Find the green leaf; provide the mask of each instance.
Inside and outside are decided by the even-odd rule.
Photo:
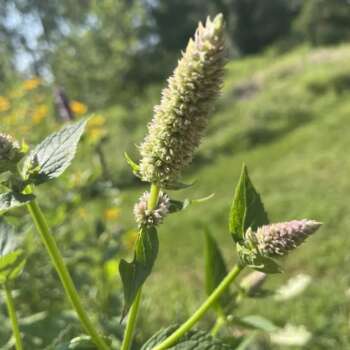
[[[250,315],[240,318],[236,318],[235,317],[234,322],[238,323],[241,325],[251,329],[254,329],[266,332],[273,332],[279,329],[273,322],[259,315]]]
[[[124,151],[124,156],[134,175],[138,177],[140,176],[140,166],[131,159],[129,155],[125,152]]]
[[[187,199],[183,200],[185,201],[174,200],[172,199],[170,200],[169,213],[175,213],[186,209],[190,203],[191,202]]]
[[[10,210],[10,209],[18,207],[28,203],[34,199],[36,197],[32,194],[23,194],[11,191],[12,192],[8,192],[0,194],[0,212],[4,212]]]
[[[142,347],[141,350],[150,350],[158,344],[159,344],[174,332],[174,331],[180,326],[176,324],[160,330],[156,333],[149,339],[147,341]]]
[[[240,343],[235,349],[236,350],[244,350],[248,349],[248,346],[250,346],[252,342],[253,342],[257,335],[257,332],[253,332],[252,334],[244,338]]]
[[[205,331],[195,330],[191,330],[174,345],[167,349],[170,350],[232,350],[232,346],[224,343],[219,339],[213,337]],[[161,330],[154,335],[142,346],[141,350],[152,350],[155,346],[159,344],[163,341],[177,329],[176,325]]]
[[[186,184],[178,182],[170,183],[165,186],[164,189],[169,190],[173,190],[173,191],[185,189],[192,187],[196,182],[196,181],[193,182],[189,184]]]
[[[25,263],[25,258],[22,250],[17,249],[17,242],[13,228],[9,225],[3,220],[0,220],[0,285],[14,279],[20,275],[24,267]]]
[[[29,155],[24,164],[24,176],[29,182],[37,185],[48,181],[51,179],[59,177],[71,163],[75,155],[78,143],[83,133],[87,120],[80,120],[82,121],[67,125],[57,132],[50,135],[41,142]]]
[[[206,292],[208,296],[212,293],[228,273],[225,262],[217,243],[210,233],[207,230],[205,233],[206,242],[205,247],[205,278]],[[229,304],[232,299],[228,290],[227,290],[213,306],[218,312],[222,313],[223,309]]]
[[[254,269],[261,272],[272,274],[277,273],[281,273],[282,271],[281,267],[276,261],[271,258],[260,255],[256,250],[248,248],[245,246],[238,243],[237,242],[236,247],[239,258],[242,264],[246,266]]]
[[[194,204],[196,204],[204,202],[212,198],[215,194],[213,193],[205,197],[197,199],[185,199],[184,201],[174,200],[170,200],[170,204],[169,211],[171,213],[175,213],[179,211],[187,209],[189,205]]]
[[[123,285],[124,293],[124,302],[123,317],[127,314],[136,296],[139,289],[147,279],[151,272],[158,253],[159,242],[157,232],[154,227],[142,227],[140,230],[135,249],[134,258],[130,263],[122,259],[119,265],[119,270]]]
[[[22,250],[17,250],[11,253],[10,253],[5,256],[0,258],[0,284],[2,284],[14,279],[15,279],[22,273],[25,263],[25,258]]]
[[[249,177],[247,169],[245,165],[243,165],[242,172],[237,186],[236,187],[233,201],[230,212],[229,223],[229,230],[235,242],[240,242],[244,239],[244,235],[249,226],[253,231],[263,225],[268,224],[269,220],[260,197],[253,185]]]
[[[281,267],[276,261],[271,258],[262,256],[261,255],[257,255],[253,262],[253,263],[250,267],[258,271],[263,272],[269,274],[275,274],[283,272]]]

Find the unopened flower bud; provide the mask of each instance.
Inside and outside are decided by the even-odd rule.
[[[158,202],[156,208],[152,210],[148,210],[148,201],[150,196],[150,192],[145,192],[141,197],[134,207],[134,215],[137,222],[139,226],[155,226],[163,222],[164,217],[169,213],[170,203],[170,199],[168,195],[162,192],[159,195]]]
[[[243,278],[240,284],[240,287],[245,291],[248,296],[254,296],[259,290],[261,288],[267,277],[267,274],[259,271],[254,271]]]
[[[19,143],[11,136],[6,134],[0,133],[0,173],[13,169],[13,168],[22,157],[21,149]]]
[[[262,255],[273,257],[274,256],[281,256],[285,255],[290,251],[294,249],[302,243],[305,239],[316,231],[321,225],[321,223],[313,220],[305,220],[295,220],[287,222],[261,226],[256,232],[248,231],[246,235],[247,239],[251,241]]]
[[[190,40],[173,74],[168,80],[168,86],[163,90],[160,104],[155,107],[153,118],[148,127],[148,134],[140,147],[141,156],[140,169],[141,178],[145,181],[164,185],[175,182],[182,171],[192,160],[194,150],[198,147],[201,137],[206,126],[209,114],[212,109],[214,100],[218,95],[222,85],[224,61],[224,45],[223,32],[224,24],[222,15],[217,15],[213,21],[208,18],[204,26],[200,23],[193,39]]]

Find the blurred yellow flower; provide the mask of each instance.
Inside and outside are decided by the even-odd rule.
[[[6,97],[2,96],[0,96],[0,112],[2,112],[7,111],[10,107],[10,102]]]
[[[41,84],[41,80],[38,78],[34,78],[27,80],[23,82],[23,89],[27,91],[30,91],[35,89]]]
[[[22,135],[26,135],[31,129],[29,125],[21,125],[20,127],[19,125],[18,132]]]
[[[101,115],[95,115],[89,120],[88,127],[89,128],[91,128],[100,127],[104,125],[106,121],[105,117],[104,117]]]
[[[104,211],[104,217],[106,221],[113,221],[119,218],[120,214],[120,209],[118,208],[109,208]]]
[[[87,210],[84,208],[79,208],[78,211],[79,216],[83,219],[86,219],[88,215]]]
[[[34,124],[38,124],[47,116],[48,112],[48,108],[46,105],[42,104],[43,105],[39,105],[35,110],[32,116],[32,121]]]
[[[87,106],[79,101],[74,100],[70,102],[70,107],[74,114],[81,115],[86,113],[87,111]]]
[[[89,139],[92,143],[96,143],[102,139],[106,134],[106,130],[103,128],[93,128],[87,130],[87,135]]]

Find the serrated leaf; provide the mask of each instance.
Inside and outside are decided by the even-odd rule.
[[[4,193],[0,194],[0,212],[4,212],[10,210],[10,209],[18,207],[28,203],[34,199],[36,197],[32,194],[22,194],[11,191]]]
[[[75,155],[78,143],[83,133],[87,120],[80,120],[82,121],[67,125],[57,132],[50,135],[41,142],[29,155],[24,164],[24,176],[28,181],[37,185],[48,181],[61,175],[71,163]]]
[[[140,176],[139,170],[140,172],[140,166],[132,160],[130,156],[125,152],[124,151],[124,156],[134,175],[138,177]]]
[[[142,347],[141,350],[150,350],[158,344],[159,344],[174,332],[174,331],[180,326],[176,324],[160,330],[156,333],[149,339],[147,341]]]
[[[273,323],[273,322],[259,315],[251,315],[240,318],[235,318],[234,320],[235,322],[248,328],[259,330],[267,332],[273,332],[280,328]]]
[[[207,230],[205,233],[205,277],[206,292],[208,296],[212,293],[228,273],[224,259],[216,241]],[[220,297],[220,299],[212,306],[218,311],[216,312],[222,313],[223,309],[229,304],[232,299],[228,290]]]
[[[0,284],[5,283],[19,276],[23,269],[25,264],[25,258],[22,250],[17,249],[17,242],[15,238],[15,234],[13,228],[4,221],[0,219]]]
[[[192,330],[187,333],[172,346],[167,349],[170,350],[232,350],[232,346],[224,343],[219,339],[211,336],[211,335],[204,331],[198,330]],[[163,341],[174,332],[177,328],[177,326],[172,326],[161,330],[154,335],[142,346],[141,350],[152,350],[155,346],[159,344]]]
[[[127,314],[136,296],[139,289],[147,279],[151,272],[158,253],[159,242],[157,232],[154,227],[142,227],[139,232],[138,238],[136,244],[134,258],[130,263],[122,259],[119,265],[119,270],[123,285],[124,295],[124,300],[123,317]]]
[[[261,226],[269,223],[268,217],[261,200],[260,196],[255,189],[248,175],[247,167],[243,164],[242,172],[238,183],[236,187],[233,201],[230,212],[229,225],[229,230],[235,242],[241,242],[247,229],[250,227],[253,231]]]

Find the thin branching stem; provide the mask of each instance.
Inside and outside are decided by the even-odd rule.
[[[5,300],[7,307],[9,317],[11,321],[12,328],[14,339],[15,337],[15,342],[16,350],[23,350],[23,346],[17,318],[15,307],[10,287],[5,282],[4,286]]]
[[[141,286],[130,309],[128,320],[124,335],[123,342],[121,349],[122,350],[129,350],[132,343],[137,317],[138,312],[141,299],[142,288]]]
[[[225,316],[221,315],[219,316],[218,316],[215,323],[210,332],[210,333],[212,336],[216,336],[221,329],[225,324],[226,323],[226,319]]]
[[[235,265],[233,268],[221,282],[218,286],[204,302],[185,323],[184,323],[173,333],[157,346],[152,349],[154,350],[164,350],[173,345],[201,319],[205,314],[220,297],[222,294],[237,277],[244,267],[240,265]]]
[[[55,239],[51,233],[45,217],[39,205],[36,200],[32,200],[27,206],[29,212],[38,231],[48,253],[58,274],[64,289],[86,332],[90,335],[92,340],[98,348],[100,350],[109,350],[109,347],[100,335],[88,316],[83,306],[71,276],[65,264],[62,256],[57,246]],[[27,188],[25,192],[30,193],[31,189]]]

